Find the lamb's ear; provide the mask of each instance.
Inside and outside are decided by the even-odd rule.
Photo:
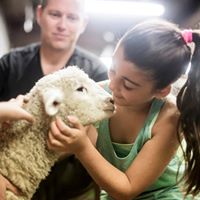
[[[52,89],[50,89],[46,91],[42,94],[43,98],[43,101],[46,113],[50,116],[54,116],[58,112],[60,104],[63,102],[64,97],[62,91],[58,89],[54,88]]]

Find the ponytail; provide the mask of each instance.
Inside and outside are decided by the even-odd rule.
[[[184,175],[186,186],[186,195],[188,194],[197,195],[200,191],[200,36],[198,32],[193,32],[192,39],[195,44],[195,48],[191,60],[191,68],[188,75],[188,79],[180,91],[177,97],[177,105],[180,112],[180,116],[178,130],[179,140],[183,135],[186,142],[186,148],[184,154],[185,159],[186,163],[186,169]]]

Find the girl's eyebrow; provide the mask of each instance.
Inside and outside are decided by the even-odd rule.
[[[138,87],[142,86],[141,85],[131,80],[126,77],[122,76],[123,78],[124,79],[129,82]]]

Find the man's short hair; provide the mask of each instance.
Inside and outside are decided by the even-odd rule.
[[[48,1],[49,0],[36,0],[37,4],[37,5],[41,5],[43,9],[46,5],[47,5]],[[85,12],[85,0],[79,0],[79,2],[81,6],[83,12]]]
[[[39,0],[38,3],[40,6],[41,4],[43,8],[44,7],[47,5],[47,0]]]

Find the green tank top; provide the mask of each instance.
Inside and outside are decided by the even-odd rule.
[[[145,143],[152,137],[152,128],[164,103],[165,102],[161,100],[155,99],[154,100],[151,106],[149,114],[145,122],[143,127],[139,133],[134,143],[135,144],[122,144],[114,143],[111,141],[109,129],[109,120],[107,119],[100,122],[98,126],[98,130],[97,149],[104,157],[107,160],[113,165],[122,171],[125,172],[128,168],[139,152],[142,148]],[[140,200],[154,200],[158,199],[167,200],[183,200],[183,196],[181,193],[177,184],[177,178],[182,175],[184,169],[180,165],[181,161],[182,161],[181,157],[176,154],[170,162],[161,176],[154,183],[135,199]],[[105,191],[101,191],[101,200],[110,200],[112,199]],[[179,170],[179,176],[177,177],[178,168]],[[189,197],[185,199],[193,199]]]

